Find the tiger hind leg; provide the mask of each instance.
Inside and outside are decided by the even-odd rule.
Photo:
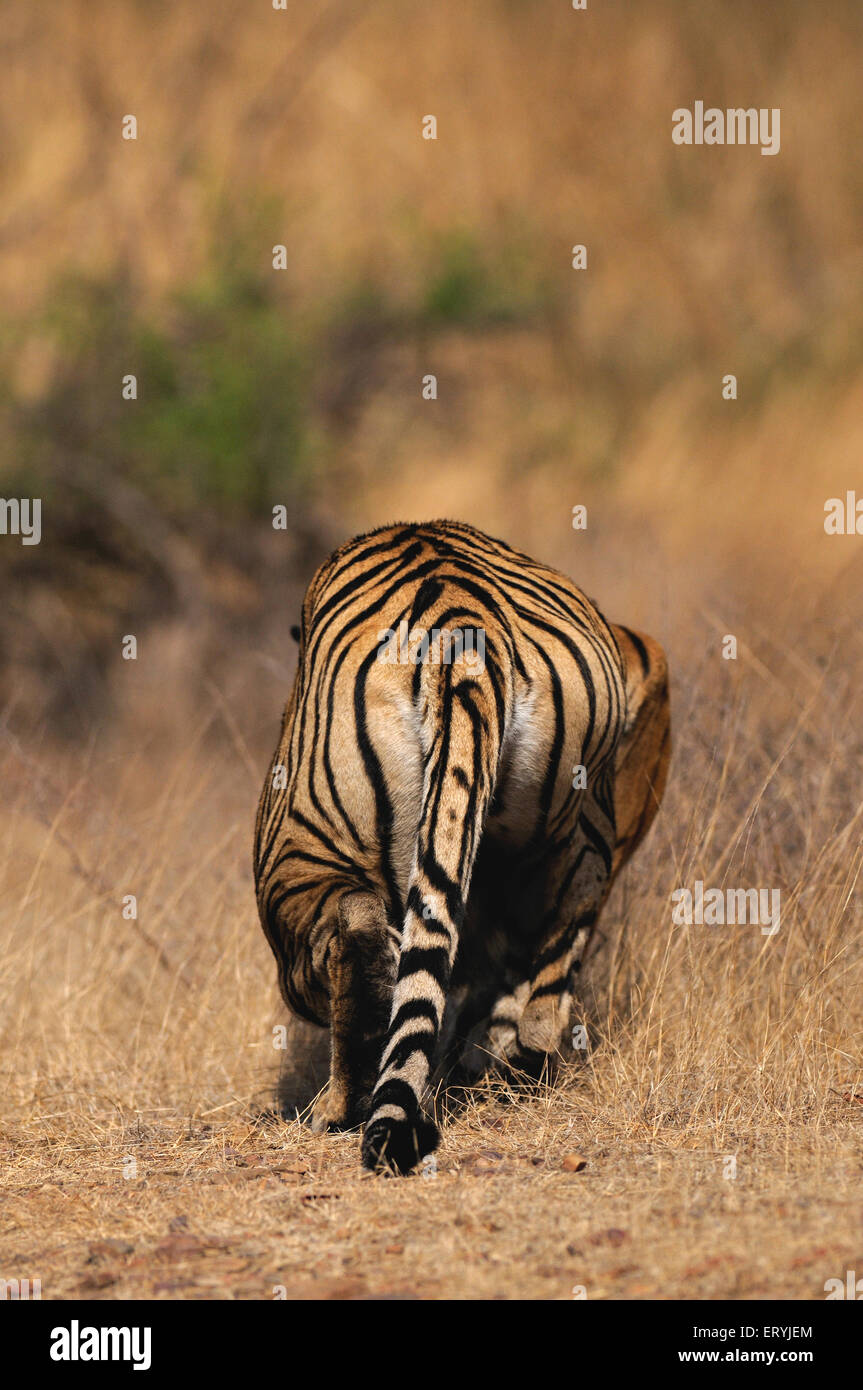
[[[610,887],[610,856],[604,839],[595,832],[578,846],[570,858],[559,861],[549,872],[543,895],[544,908],[533,957],[526,979],[499,996],[491,1011],[487,1027],[479,1041],[469,1042],[462,1055],[462,1063],[476,1076],[486,1069],[495,1068],[514,1081],[550,1079],[572,1016],[572,982]],[[597,814],[591,824],[603,824]]]
[[[518,1086],[551,1079],[570,1023],[572,1012],[572,980],[589,934],[589,926],[581,925],[568,941],[558,940],[559,951],[551,965],[540,963],[537,973],[499,996],[485,1025],[474,1030],[463,1048],[456,1073],[460,1084],[472,1085],[487,1073],[495,1073],[509,1085]]]
[[[530,995],[531,980],[525,980],[513,988],[503,993],[496,999],[488,1019],[474,1028],[469,1035],[460,1055],[457,1074],[459,1082],[469,1085],[476,1081],[487,1071],[496,1069],[507,1071],[512,1058],[518,1050],[518,1024]]]
[[[397,948],[382,901],[370,892],[349,893],[339,901],[336,927],[329,946],[327,965],[330,1002],[331,1053],[329,1081],[315,1105],[310,1126],[317,1133],[358,1127],[366,1119],[389,1020],[397,963]]]
[[[511,1060],[514,1067],[533,1076],[547,1074],[560,1052],[562,1040],[570,1022],[572,1005],[571,984],[610,889],[615,829],[613,794],[607,766],[600,770],[577,810],[567,853],[557,855],[549,866],[528,997],[517,1025],[517,1045]]]

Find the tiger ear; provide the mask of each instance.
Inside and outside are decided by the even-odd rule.
[[[615,758],[615,811],[617,831],[615,868],[628,857],[647,832],[657,811],[665,787],[670,757],[670,713],[667,660],[661,645],[649,636],[613,624],[625,671],[626,707],[623,728]]]

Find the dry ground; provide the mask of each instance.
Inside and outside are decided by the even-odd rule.
[[[613,896],[585,977],[581,1006],[591,1045],[550,1090],[527,1098],[480,1091],[446,1126],[436,1168],[401,1181],[361,1174],[356,1137],[315,1137],[299,1122],[269,1115],[278,1069],[313,1072],[321,1037],[290,1032],[290,1065],[272,1044],[281,1017],[269,953],[255,920],[249,856],[253,810],[283,691],[275,674],[225,697],[214,688],[187,710],[191,737],[182,741],[170,723],[183,704],[164,701],[166,726],[153,721],[167,675],[147,664],[118,672],[122,717],[114,732],[72,752],[5,739],[1,1001],[3,1077],[0,1276],[41,1278],[44,1297],[270,1297],[283,1285],[289,1297],[571,1298],[580,1286],[590,1298],[822,1298],[825,1280],[863,1267],[860,868],[861,863],[859,654],[852,616],[830,626],[775,597],[770,637],[726,663],[702,615],[708,597],[691,589],[669,622],[676,725],[674,773],[659,821]],[[781,888],[781,931],[767,938],[755,926],[673,927],[669,893],[700,878],[708,884]],[[243,714],[254,700],[273,707],[272,720],[245,739]],[[740,597],[740,631],[755,632],[754,614]],[[137,895],[138,920],[123,920],[122,898]]]
[[[768,1143],[732,1132],[724,1148],[738,1153],[738,1180],[727,1182],[711,1131],[675,1114],[666,1124],[634,1113],[624,1127],[573,1087],[515,1109],[481,1105],[448,1133],[435,1176],[394,1183],[359,1173],[356,1139],[314,1140],[298,1126],[273,1125],[245,1118],[194,1120],[178,1111],[154,1109],[135,1119],[118,1117],[118,1108],[97,1112],[72,1135],[34,1123],[35,1137],[8,1140],[2,1267],[9,1277],[40,1277],[45,1298],[343,1298],[591,1299],[822,1298],[825,1279],[862,1267],[863,1243],[859,1214],[860,1140],[838,1097],[815,1135],[804,1135],[782,1115]],[[587,1165],[579,1173],[563,1166],[576,1141]],[[123,1179],[122,1166],[134,1154],[139,1177]]]
[[[863,961],[859,888],[863,746],[862,538],[824,536],[823,502],[860,484],[863,407],[863,173],[852,142],[859,124],[860,6],[714,4],[592,7],[581,16],[557,1],[406,8],[389,0],[296,16],[222,1],[203,7],[79,0],[13,7],[6,24],[11,74],[0,94],[4,146],[1,285],[22,315],[48,304],[68,272],[129,284],[133,304],[171,322],[172,292],[230,265],[233,238],[244,232],[253,264],[283,239],[292,251],[277,291],[288,321],[347,322],[324,336],[313,392],[327,456],[315,495],[342,539],[370,524],[443,515],[476,523],[568,571],[614,619],[642,626],[667,644],[673,676],[675,751],[666,802],[648,841],[613,894],[583,984],[590,1049],[547,1094],[509,1099],[481,1094],[446,1126],[435,1172],[394,1182],[360,1174],[357,1138],[315,1138],[298,1122],[267,1119],[280,1067],[272,1030],[282,1022],[269,952],[255,920],[251,878],[252,816],[290,677],[288,588],[249,600],[273,618],[261,651],[239,594],[232,628],[219,620],[217,574],[195,619],[156,612],[136,663],[115,663],[112,718],[81,713],[74,745],[57,745],[6,641],[13,703],[0,711],[0,1278],[41,1278],[43,1297],[270,1297],[280,1284],[290,1296],[569,1298],[823,1298],[825,1280],[863,1269]],[[46,641],[71,686],[97,664],[93,627],[114,637],[106,574],[88,575],[86,615],[51,577],[47,521],[42,587],[9,602]],[[782,154],[765,160],[753,149],[678,150],[670,140],[670,110],[697,98],[782,108]],[[2,453],[15,460],[22,411],[41,417],[64,383],[65,346],[38,315],[12,333]],[[508,312],[419,319],[438,240],[463,234]],[[670,892],[701,878],[707,885],[781,889],[781,928],[672,926]],[[79,412],[100,444],[104,382],[66,382],[75,428],[48,439],[61,494]],[[381,296],[368,325],[348,292],[354,283]],[[138,145],[119,141],[119,113],[141,113]],[[423,402],[416,384],[429,369],[440,376],[440,400]],[[570,270],[569,247],[590,244],[589,274]],[[418,138],[424,112],[440,115],[437,145]],[[720,399],[724,373],[739,375],[739,401]],[[588,532],[569,529],[575,503],[589,506]],[[738,660],[721,660],[723,634],[737,634]],[[137,920],[122,917],[126,894],[138,896]],[[295,1069],[309,1040],[290,1034]]]

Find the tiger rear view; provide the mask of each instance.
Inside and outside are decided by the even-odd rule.
[[[348,542],[319,568],[304,598],[297,677],[283,717],[281,740],[261,797],[256,825],[255,870],[259,916],[277,961],[281,994],[294,1013],[331,1031],[331,1076],[312,1117],[318,1131],[364,1125],[362,1152],[366,1167],[407,1171],[438,1143],[438,1131],[425,1106],[439,1077],[471,1084],[487,1067],[538,1077],[557,1052],[569,1020],[574,975],[616,872],[650,827],[664,789],[671,746],[667,670],[663,649],[652,639],[606,622],[593,603],[566,577],[464,524],[391,525]]]

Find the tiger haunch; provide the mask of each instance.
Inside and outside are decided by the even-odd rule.
[[[557,1051],[568,1020],[572,978],[616,871],[643,837],[660,803],[669,755],[667,674],[663,652],[651,639],[611,626],[570,580],[468,526],[440,522],[387,527],[347,543],[318,570],[304,600],[298,669],[277,753],[260,800],[255,841],[256,886],[262,924],[276,957],[283,996],[293,1011],[332,1030],[331,1078],[314,1117],[317,1129],[366,1124],[362,1155],[367,1166],[406,1171],[437,1144],[437,1130],[426,1109],[434,1078],[449,1074],[472,1080],[487,1064],[538,1075]]]

